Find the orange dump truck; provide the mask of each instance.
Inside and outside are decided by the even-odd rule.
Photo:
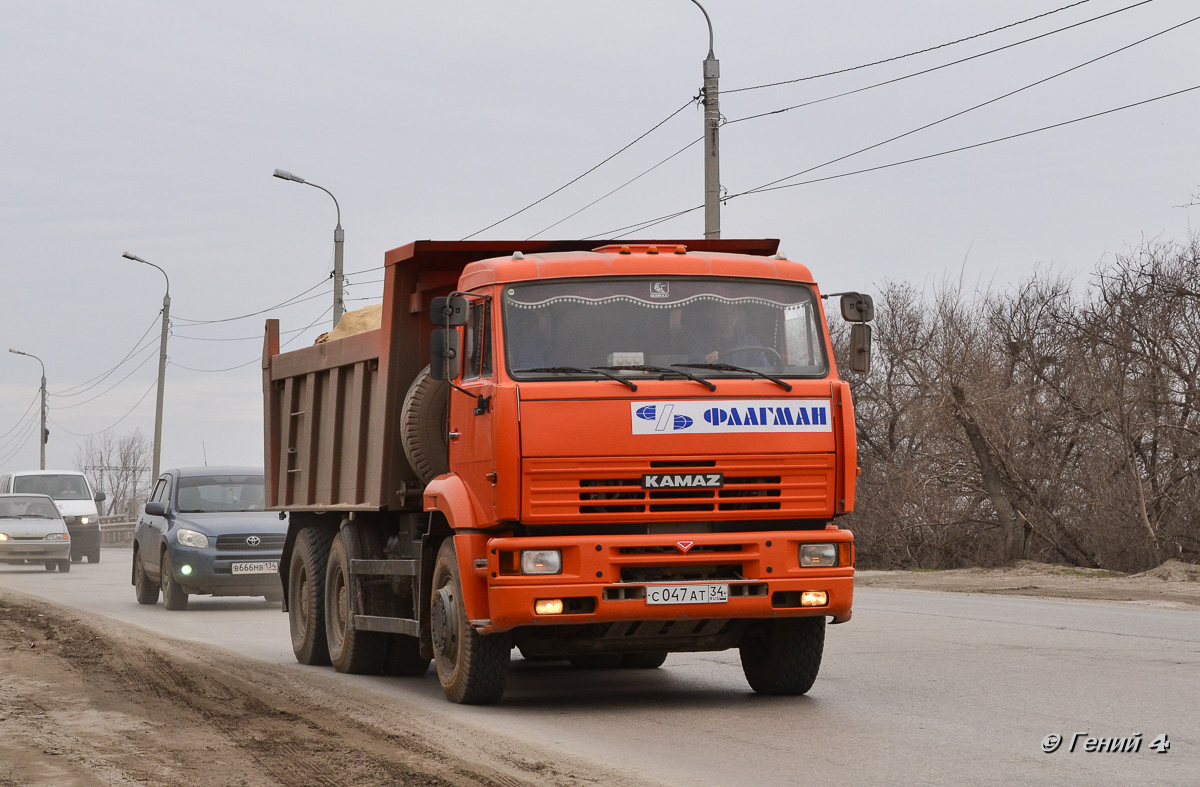
[[[684,240],[647,242],[547,241],[418,241],[387,252],[379,328],[280,354],[278,320],[267,320],[263,365],[268,504],[291,515],[280,569],[294,652],[301,664],[332,664],[342,672],[423,675],[432,661],[448,699],[464,703],[493,703],[502,697],[513,647],[528,660],[567,659],[577,667],[655,668],[672,652],[739,649],[746,679],[761,694],[804,694],[819,671],[827,620],[840,624],[852,616],[854,539],[836,520],[852,510],[856,472],[855,428],[849,389],[836,370],[821,296],[807,267],[778,255],[775,240]],[[861,372],[869,363],[871,298],[842,293],[841,314],[851,321],[851,365]]]

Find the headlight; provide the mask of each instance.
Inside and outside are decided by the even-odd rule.
[[[69,540],[69,534],[65,533],[52,533],[45,536],[45,540],[58,541]]]
[[[84,516],[79,519],[80,524],[84,525],[88,525],[90,522],[90,518],[86,516]]]
[[[524,550],[521,554],[521,570],[523,574],[560,574],[562,569],[562,559],[560,550]]]
[[[8,535],[4,533],[0,533],[0,541],[7,541],[8,539]]]
[[[189,529],[180,529],[176,536],[178,543],[182,546],[191,547],[201,549],[207,548],[209,544],[208,538],[205,534]]]
[[[835,567],[838,561],[837,548],[835,544],[829,543],[827,544],[803,544],[800,548],[800,566],[805,567]]]

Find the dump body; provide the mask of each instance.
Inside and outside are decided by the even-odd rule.
[[[775,240],[416,242],[387,253],[380,328],[281,355],[278,321],[268,320],[263,365],[268,506],[292,513],[281,571],[298,659],[319,664],[325,647],[339,670],[373,671],[372,652],[382,663],[404,646],[414,665],[434,657],[447,695],[459,702],[498,700],[493,672],[514,644],[528,657],[638,656],[740,647],[752,687],[770,693],[804,693],[804,680],[776,678],[776,672],[815,676],[826,619],[842,623],[852,615],[854,538],[833,521],[853,509],[856,458],[854,422],[848,386],[837,375],[819,291],[805,265],[777,257]],[[311,594],[315,574],[349,590],[317,610]],[[431,336],[451,378],[448,385],[430,379]],[[464,313],[458,322],[433,309],[434,299],[454,296]],[[810,662],[802,668],[770,660],[803,651]],[[355,649],[355,636],[375,643]],[[325,632],[311,631],[315,614]]]

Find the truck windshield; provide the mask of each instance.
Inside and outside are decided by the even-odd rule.
[[[745,377],[747,372],[732,367],[756,370],[782,377],[823,377],[829,372],[823,324],[813,288],[802,284],[717,278],[619,278],[613,277],[510,285],[504,289],[503,306],[507,369],[515,379],[564,379],[581,376],[545,371],[556,367],[582,369],[598,367],[671,367],[676,364],[716,364],[703,370],[704,378]],[[650,370],[630,370],[624,373],[659,376]]]

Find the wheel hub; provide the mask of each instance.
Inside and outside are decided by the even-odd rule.
[[[458,641],[458,613],[456,601],[452,589],[448,586],[440,588],[434,595],[432,606],[431,634],[435,651],[438,655],[452,661],[456,658]]]

